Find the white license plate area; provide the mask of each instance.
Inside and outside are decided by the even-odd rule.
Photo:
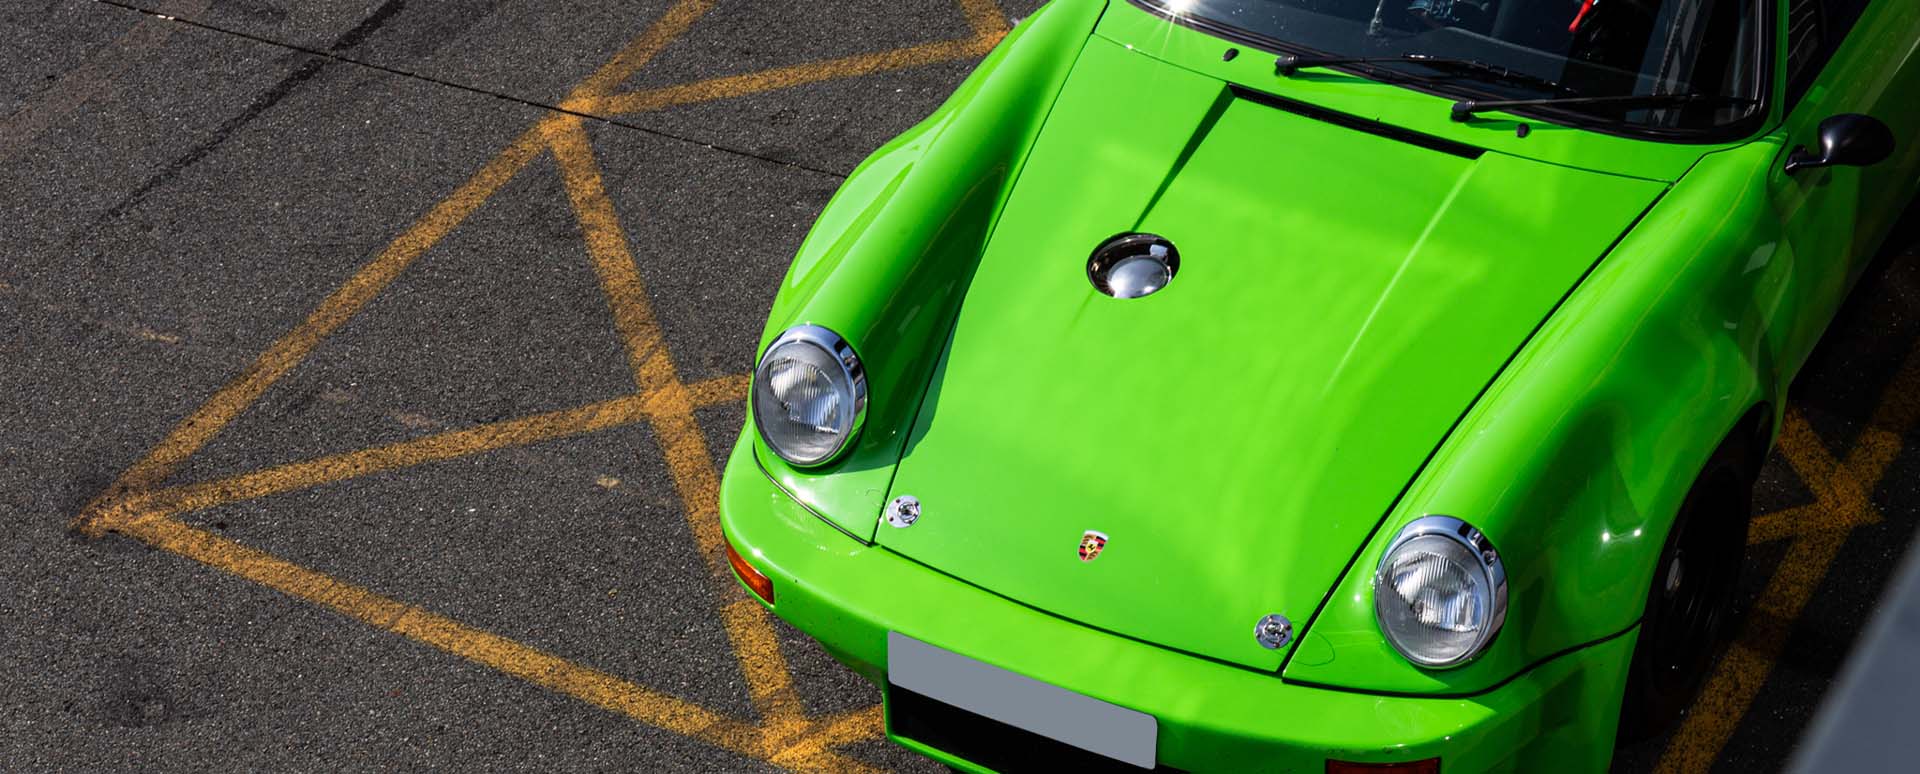
[[[1002,669],[892,631],[888,640],[888,679],[893,685],[959,708],[1087,751],[1150,770],[1156,765],[1157,723],[1155,717]]]

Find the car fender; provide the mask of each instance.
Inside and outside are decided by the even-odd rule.
[[[1631,633],[1639,620],[1654,564],[1678,509],[1701,467],[1732,432],[1771,433],[1786,384],[1841,300],[1830,293],[1810,292],[1810,275],[1835,266],[1794,256],[1766,194],[1781,140],[1778,135],[1707,156],[1658,201],[1569,295],[1464,417],[1362,549],[1306,629],[1302,645],[1283,669],[1288,680],[1353,689],[1416,694],[1469,695],[1491,689],[1557,654]],[[1373,611],[1372,579],[1387,545],[1404,525],[1427,514],[1453,515],[1481,528],[1499,551],[1508,577],[1509,609],[1501,633],[1478,659],[1450,670],[1420,670],[1397,654],[1379,631]],[[1764,429],[1741,428],[1743,417],[1762,405]]]
[[[1063,81],[1107,3],[1102,0],[1058,0],[1043,7],[1008,34],[940,108],[922,122],[880,148],[850,174],[805,239],[781,285],[756,351],[763,352],[775,336],[794,324],[814,324],[832,329],[850,342],[866,369],[870,395],[863,430],[842,458],[818,470],[800,470],[786,464],[755,438],[755,454],[769,475],[800,502],[860,540],[870,540],[887,486],[932,368],[999,211]]]

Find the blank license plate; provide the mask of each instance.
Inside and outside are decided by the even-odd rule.
[[[968,711],[1100,755],[1149,769],[1156,765],[1157,723],[1155,717],[1014,673],[959,654],[947,651],[893,631],[888,634],[888,671],[891,684]]]

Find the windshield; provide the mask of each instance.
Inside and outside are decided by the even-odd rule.
[[[1627,128],[1686,132],[1721,128],[1748,118],[1760,110],[1760,0],[1134,0],[1163,15],[1296,54],[1345,58],[1398,58],[1413,54],[1415,60],[1329,64],[1365,74],[1402,81],[1445,94],[1484,99],[1582,98],[1661,95],[1700,95],[1709,99],[1677,104],[1606,100],[1537,106],[1533,110]],[[1421,57],[1471,60],[1512,72],[1495,78],[1487,68],[1436,67],[1414,61]]]

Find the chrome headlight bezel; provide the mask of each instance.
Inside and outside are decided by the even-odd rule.
[[[1402,528],[1382,555],[1375,569],[1372,586],[1375,621],[1382,635],[1393,648],[1411,663],[1429,669],[1448,669],[1469,663],[1485,652],[1503,626],[1507,610],[1507,577],[1503,562],[1490,540],[1478,529],[1458,518],[1441,515],[1428,515],[1415,520]],[[1412,651],[1391,628],[1383,613],[1381,598],[1387,570],[1393,563],[1396,553],[1413,541],[1425,537],[1437,537],[1450,541],[1475,559],[1470,569],[1486,590],[1487,616],[1471,643],[1460,655],[1449,658],[1436,658]]]
[[[865,420],[868,400],[868,385],[863,365],[849,342],[832,330],[818,325],[803,324],[788,328],[770,343],[755,366],[748,403],[757,430],[763,443],[784,461],[798,468],[815,468],[829,464],[843,457],[858,437]],[[851,415],[840,435],[838,442],[829,452],[821,455],[799,455],[784,447],[769,434],[766,419],[762,414],[761,401],[762,391],[767,388],[767,368],[784,349],[795,346],[812,347],[823,353],[838,366],[838,372],[828,374],[834,388],[851,409]]]

